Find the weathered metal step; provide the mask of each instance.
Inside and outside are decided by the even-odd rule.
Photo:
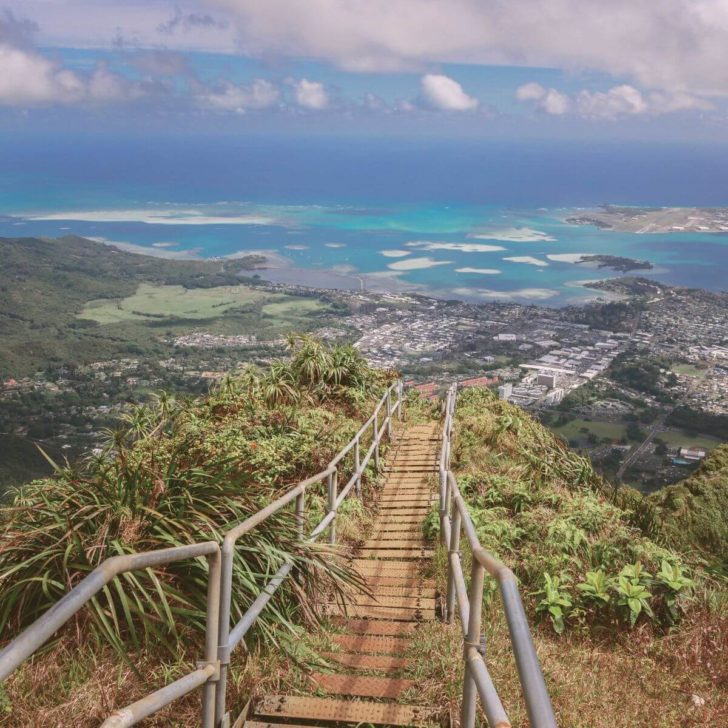
[[[411,624],[394,622],[383,620],[364,620],[337,618],[334,623],[344,629],[349,633],[356,634],[385,636],[386,635],[394,636],[409,635],[413,634],[418,628],[418,624]]]
[[[394,576],[417,577],[420,573],[420,566],[417,562],[407,561],[381,561],[374,559],[358,558],[353,560],[352,564],[359,572],[363,576],[369,577]]]
[[[343,616],[362,619],[387,620],[394,620],[408,622],[430,621],[435,619],[435,608],[404,608],[373,605],[356,605],[348,604],[344,606],[337,604],[326,604],[325,608],[327,613],[332,616]]]
[[[393,672],[405,670],[412,664],[409,659],[387,656],[370,655],[351,653],[343,653],[325,652],[321,654],[327,661],[349,669],[360,670],[383,671],[391,671]]]
[[[428,486],[420,485],[414,487],[394,485],[386,485],[379,493],[379,499],[396,498],[400,498],[404,496],[413,496],[418,497],[422,495],[427,495],[434,496],[436,491]]]
[[[382,597],[396,596],[414,599],[419,597],[434,600],[436,597],[436,590],[434,587],[410,586],[406,587],[400,586],[394,586],[374,585],[368,584],[375,598],[380,601]]]
[[[336,635],[332,637],[332,642],[345,649],[355,652],[366,654],[381,654],[393,656],[403,656],[406,652],[409,646],[409,640],[400,637],[350,634],[344,635]],[[402,626],[409,626],[406,622]],[[401,623],[389,623],[399,625]]]
[[[362,676],[356,675],[327,674],[313,671],[310,676],[315,685],[327,693],[341,695],[385,699],[397,699],[416,684],[413,680],[400,678]]]
[[[417,533],[421,532],[422,520],[420,520],[413,524],[391,523],[383,523],[380,525],[376,526],[372,534],[403,533]]]
[[[376,548],[361,548],[359,554],[363,557],[369,557],[373,559],[420,559],[431,558],[434,554],[434,550],[422,548],[406,549]]]
[[[361,596],[357,597],[356,601],[346,605],[349,606],[364,606],[393,607],[407,609],[413,609],[419,607],[427,608],[430,607],[434,608],[436,599],[432,598],[418,597],[412,598],[401,596],[389,596],[383,595],[376,598],[365,596]]]
[[[411,576],[394,574],[393,576],[375,576],[367,578],[367,583],[370,589],[376,591],[382,588],[390,587],[409,588],[420,588],[434,588],[434,581],[430,579],[424,579],[418,574]]]
[[[413,503],[418,504],[428,504],[435,501],[435,494],[428,490],[415,491],[411,490],[409,491],[389,492],[380,496],[377,500],[377,504],[380,508],[387,505]]]
[[[378,509],[384,511],[396,511],[396,515],[410,515],[414,516],[419,515],[424,512],[425,514],[430,508],[430,504],[423,502],[419,504],[397,503],[391,503],[379,504]],[[383,514],[382,517],[388,519],[390,514]]]
[[[388,549],[404,549],[423,548],[427,545],[423,537],[413,533],[410,537],[400,537],[395,539],[391,539],[378,537],[365,541],[361,548],[366,549],[374,548],[379,549],[383,548]]]
[[[409,530],[402,529],[398,530],[384,531],[376,531],[371,534],[370,539],[372,540],[376,539],[382,541],[420,541],[423,537],[422,532],[420,528],[413,528]]]
[[[338,699],[272,695],[263,699],[255,708],[256,717],[269,717],[278,719],[289,718],[305,720],[319,720],[345,723],[424,727],[436,725],[437,720],[437,710],[423,706],[407,705],[392,703],[379,703],[371,701],[353,701]]]
[[[385,501],[379,501],[378,508],[382,511],[387,511],[411,509],[417,511],[430,509],[434,502],[428,494],[427,496],[415,499],[408,498],[406,499],[396,499]],[[387,513],[382,516],[386,518]]]

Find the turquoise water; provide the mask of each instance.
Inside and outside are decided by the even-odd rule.
[[[580,285],[584,280],[611,277],[618,273],[574,263],[578,254],[608,254],[649,260],[655,269],[640,273],[664,282],[719,290],[725,286],[725,272],[728,268],[728,234],[670,234],[640,235],[605,231],[588,226],[572,226],[563,220],[575,210],[569,208],[518,210],[494,206],[410,204],[390,205],[386,208],[349,205],[277,205],[254,203],[176,204],[149,202],[142,205],[91,206],[61,209],[1,210],[8,217],[0,220],[0,236],[59,236],[73,234],[140,246],[155,254],[211,258],[257,251],[272,252],[277,263],[303,269],[323,269],[363,279],[368,287],[404,289],[471,300],[516,300],[562,305],[595,296]]]
[[[49,139],[0,138],[0,236],[60,236],[71,233],[136,246],[155,254],[208,258],[264,250],[276,263],[294,267],[287,278],[312,283],[311,270],[319,271],[315,281],[341,282],[320,272],[332,270],[349,276],[349,284],[410,290],[471,300],[518,300],[560,306],[595,296],[579,282],[619,275],[573,263],[577,254],[609,254],[650,261],[655,268],[639,273],[669,284],[724,290],[728,265],[728,234],[623,234],[563,222],[576,209],[607,202],[638,205],[727,205],[728,149],[654,146],[513,143],[364,141],[293,139],[288,141],[233,138],[60,138]]]

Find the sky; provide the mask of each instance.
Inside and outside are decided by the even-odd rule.
[[[662,140],[695,143],[728,142],[728,0],[371,0],[0,0],[0,133],[131,133],[242,133],[433,137]]]

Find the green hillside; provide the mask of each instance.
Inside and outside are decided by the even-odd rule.
[[[261,256],[251,256],[226,263],[170,260],[134,254],[78,237],[71,236],[57,239],[19,238],[0,238],[0,334],[4,343],[0,353],[0,376],[23,376],[53,364],[81,362],[130,352],[129,345],[144,346],[151,333],[138,328],[103,329],[94,321],[78,317],[91,301],[122,299],[134,295],[141,283],[180,287],[187,289],[213,289],[219,286],[238,286],[241,282],[238,272],[261,263]]]
[[[665,537],[674,548],[691,548],[711,564],[728,576],[728,445],[722,445],[712,452],[695,473],[679,483],[668,486],[650,495],[648,501],[655,509],[655,516]]]

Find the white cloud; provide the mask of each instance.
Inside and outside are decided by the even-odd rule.
[[[556,0],[522,0],[506,3],[481,0],[351,0],[265,0],[207,0],[208,5],[228,10],[237,21],[243,53],[324,58],[348,70],[389,71],[441,62],[556,67],[571,71],[594,70],[625,77],[644,87],[701,95],[715,93],[728,94],[728,64],[725,57],[728,44],[728,3],[724,0],[662,0],[655,2],[628,0]]]
[[[423,99],[426,105],[439,110],[462,111],[476,110],[479,104],[478,100],[465,93],[461,85],[456,81],[448,76],[436,74],[428,74],[421,78],[421,87]]]
[[[0,44],[0,105],[23,106],[45,105],[56,103],[69,103],[82,98],[85,94],[84,83],[78,75],[60,66],[34,51],[11,46],[6,44]]]
[[[531,102],[540,110],[552,115],[562,115],[572,112],[584,118],[610,120],[628,116],[655,115],[691,110],[704,110],[713,108],[711,103],[690,94],[679,92],[674,93],[655,91],[645,94],[629,84],[623,84],[604,91],[581,90],[573,99],[553,89],[546,89],[535,82],[520,86],[516,91],[516,98],[522,101]]]
[[[516,99],[523,101],[530,101],[534,102],[537,108],[548,114],[555,115],[562,115],[568,113],[571,107],[571,103],[568,97],[552,88],[547,89],[535,82],[531,82],[519,87],[516,92]]]
[[[222,111],[234,111],[241,114],[250,109],[256,110],[268,108],[275,105],[280,100],[280,92],[277,86],[269,81],[262,79],[255,79],[250,85],[241,85],[225,82],[215,88],[206,90],[200,97],[202,104]]]
[[[80,74],[43,55],[32,46],[30,37],[34,25],[16,19],[11,13],[5,11],[0,17],[0,106],[13,106],[28,107],[81,102],[113,102],[135,98],[144,93],[144,87],[110,71],[105,63],[99,63],[90,74]]]
[[[304,108],[315,110],[322,110],[328,107],[329,103],[329,99],[325,89],[322,83],[308,80],[304,78],[294,82],[294,94],[297,104]]]
[[[546,93],[546,89],[538,83],[534,82],[530,82],[519,87],[516,92],[517,99],[523,101],[537,101],[542,99]]]
[[[629,85],[622,85],[612,88],[605,92],[594,92],[584,91],[580,92],[576,100],[578,112],[584,117],[605,118],[614,118],[626,115],[639,115],[647,112],[649,107],[639,90]]]

